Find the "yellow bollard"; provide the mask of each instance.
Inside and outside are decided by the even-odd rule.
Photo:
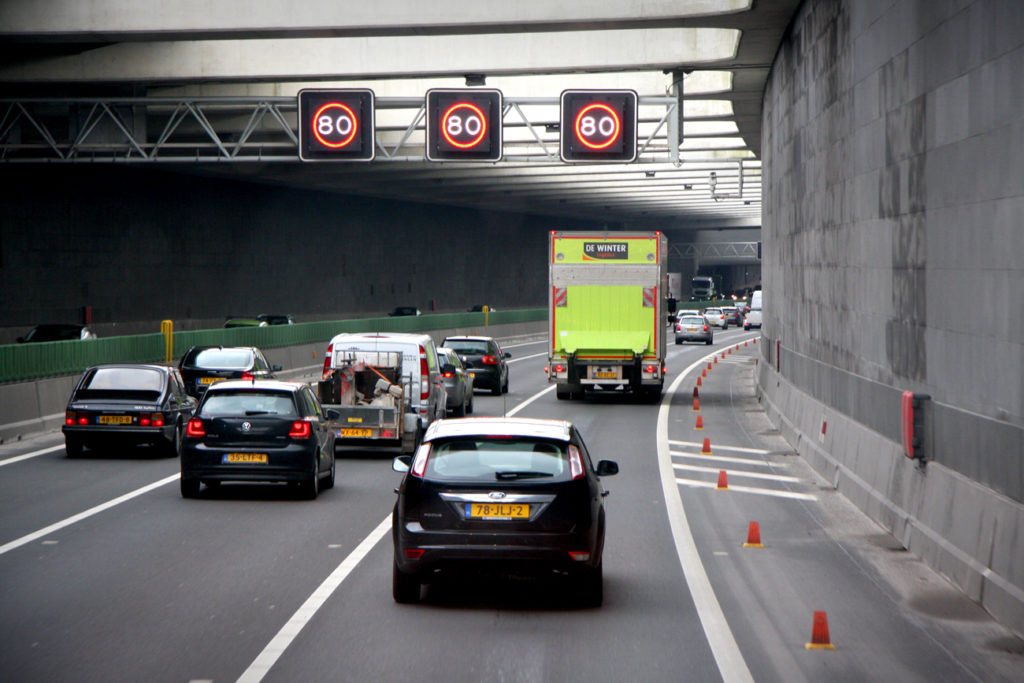
[[[482,308],[482,312],[484,313],[485,321],[485,327],[489,325],[489,313],[490,309],[489,306],[485,305]]]
[[[161,323],[161,332],[165,337],[165,362],[170,363],[173,359],[173,322],[170,320],[163,320]]]

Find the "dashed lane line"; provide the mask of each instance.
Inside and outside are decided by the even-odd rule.
[[[729,477],[735,476],[768,481],[773,481],[791,483],[800,483],[800,479],[792,476],[771,474],[713,467],[673,463],[673,470],[681,471],[716,473],[721,471],[725,471]]]
[[[726,490],[732,492],[738,492],[807,501],[816,501],[817,497],[811,494],[755,487],[741,486],[743,485],[736,486],[729,484]],[[677,485],[699,488],[708,488],[717,489],[717,482],[677,478],[675,480]]]

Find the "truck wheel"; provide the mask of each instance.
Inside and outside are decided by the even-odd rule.
[[[558,400],[573,400],[573,393],[567,385],[560,384],[556,386],[556,395]]]

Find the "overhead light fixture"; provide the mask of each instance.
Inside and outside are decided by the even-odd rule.
[[[486,85],[486,76],[483,74],[465,74],[465,86],[481,86]]]

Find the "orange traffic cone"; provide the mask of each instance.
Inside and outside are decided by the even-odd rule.
[[[717,490],[728,490],[727,475],[725,470],[720,470],[718,478],[717,486]]]
[[[710,362],[708,362],[706,370],[711,370],[712,368],[712,363]]]
[[[755,337],[753,340],[752,338],[752,343],[756,345],[757,341],[757,340]]]
[[[702,377],[706,377],[707,375],[707,369],[702,369]]]
[[[700,409],[699,402],[699,398],[695,397],[694,396],[693,402],[693,406],[692,410],[695,411],[699,411]]]
[[[748,347],[748,342],[746,341],[744,341],[744,346],[745,348]]]
[[[731,354],[733,353],[733,349],[731,346],[728,350],[728,354],[732,355]]]
[[[713,360],[714,364],[717,364],[718,362],[718,358],[716,355]]]
[[[759,523],[755,521],[750,521],[748,529],[748,539],[742,546],[746,548],[762,548],[764,547],[761,541],[759,529]]]
[[[697,378],[696,386],[702,386],[702,378],[700,377]]]
[[[835,649],[830,640],[826,611],[815,611],[813,616],[812,637],[812,641],[805,644],[806,649],[828,649],[830,650]]]
[[[705,437],[703,441],[702,451],[701,454],[704,455],[710,455],[713,453],[711,452],[710,439]]]
[[[695,430],[704,430],[702,417],[703,416],[699,415],[696,418]]]
[[[695,398],[695,399],[699,397],[699,392],[697,386],[694,386],[693,393],[693,398]]]

